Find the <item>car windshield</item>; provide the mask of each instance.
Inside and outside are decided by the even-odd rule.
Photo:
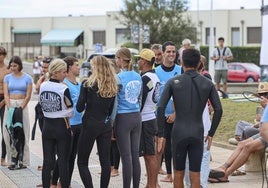
[[[260,67],[252,63],[248,64],[245,64],[245,67],[250,71],[254,72],[258,72],[259,74],[260,70]]]

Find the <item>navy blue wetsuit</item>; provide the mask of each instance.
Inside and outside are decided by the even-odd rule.
[[[176,113],[176,116],[172,133],[172,152],[174,163],[174,169],[181,171],[185,169],[185,162],[187,153],[189,157],[190,171],[199,172],[203,153],[203,143],[204,133],[202,117],[203,111],[208,100],[210,100],[214,110],[211,128],[208,134],[211,138],[214,134],[220,121],[222,114],[222,106],[217,92],[212,82],[195,71],[188,71],[183,74],[170,79],[166,84],[162,95],[160,99],[157,111],[158,117],[158,133],[159,137],[164,137],[164,122],[166,121],[165,116],[165,107],[172,96]]]

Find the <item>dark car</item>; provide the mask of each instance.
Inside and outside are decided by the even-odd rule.
[[[100,55],[104,56],[109,59],[114,60],[115,58],[115,53],[94,53],[92,54],[88,57],[88,58],[86,62],[82,63],[80,70],[80,72],[79,77],[82,78],[88,77],[89,73],[89,72],[91,69],[90,62],[93,57]]]
[[[228,81],[231,82],[258,82],[260,78],[260,67],[256,65],[253,63],[246,63],[235,62],[231,63],[228,63]]]

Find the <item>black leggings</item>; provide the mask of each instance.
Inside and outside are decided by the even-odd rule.
[[[187,154],[188,154],[189,162],[189,170],[193,172],[200,172],[201,164],[203,153],[203,138],[195,138],[191,137],[178,141],[177,142],[178,138],[173,137],[172,141],[173,141],[172,149],[173,153],[172,151],[174,157],[173,158],[174,169],[181,171],[185,170],[185,166]]]
[[[78,160],[77,160],[80,176],[85,187],[86,188],[93,188],[92,178],[88,166],[89,157],[90,155],[96,139],[100,164],[101,166],[101,177],[100,188],[107,188],[109,184],[111,168],[110,157],[111,138],[112,134],[112,128],[110,124],[98,123],[94,122],[94,120],[88,120],[85,122],[83,124],[78,143]]]
[[[69,185],[71,185],[71,180],[74,168],[74,165],[77,153],[78,141],[82,126],[83,125],[74,125],[76,126],[71,126],[72,134],[71,144],[70,147],[69,164]],[[59,175],[58,160],[57,160],[53,171],[52,180],[52,185],[57,185],[58,179],[59,179]]]
[[[133,183],[133,188],[138,188],[140,183],[140,178],[141,170],[139,158],[140,134],[141,136],[141,117],[139,112],[135,112],[133,113],[117,114],[115,124],[115,134],[122,161],[123,177],[123,188],[129,188],[131,184],[131,179]]]
[[[1,132],[2,136],[1,147],[2,152],[1,150],[1,158],[4,159],[5,159],[6,155],[6,145],[4,140],[3,131],[3,123],[5,108],[5,104],[1,109],[0,107],[0,111],[1,125]],[[4,97],[2,96],[0,96],[0,101],[4,100]]]
[[[165,126],[166,134],[165,138],[166,136],[166,142],[164,151],[164,155],[166,168],[167,174],[172,174],[172,155],[171,148],[172,150],[171,137],[173,125],[173,122],[172,124],[170,123],[166,123]]]
[[[44,118],[44,126],[42,132],[43,155],[44,157],[43,161],[42,178],[42,183],[44,188],[50,188],[51,172],[54,168],[55,162],[55,152],[58,158],[59,174],[61,180],[61,184],[62,188],[69,188],[69,167],[68,169],[69,163],[69,158],[71,139],[71,130],[68,124],[66,119],[62,118]]]
[[[116,140],[112,140],[111,143],[111,156],[110,154],[111,166],[113,166],[115,170],[116,168],[118,171],[119,167],[120,159],[120,155]]]

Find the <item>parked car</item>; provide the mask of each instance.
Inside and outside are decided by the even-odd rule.
[[[79,77],[82,78],[88,77],[89,73],[90,69],[91,71],[90,60],[94,57],[100,55],[107,57],[109,59],[114,60],[115,58],[115,53],[94,53],[90,55],[85,62],[83,62],[81,66],[80,71]]]
[[[82,63],[80,70],[80,74],[79,75],[80,79],[88,77],[90,70],[91,70],[90,61],[93,57],[100,55],[107,57],[108,59],[115,60],[115,54],[119,48],[112,48],[102,53],[94,53],[89,56],[86,61]],[[139,51],[135,49],[131,48],[129,48],[130,51],[132,56],[133,56],[139,53]],[[134,69],[137,69],[137,64],[134,64]]]
[[[253,63],[249,63],[231,62],[233,63],[228,63],[228,81],[231,82],[258,82],[260,78],[260,67]]]

